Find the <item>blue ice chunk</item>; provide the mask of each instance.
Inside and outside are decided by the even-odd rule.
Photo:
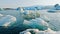
[[[47,21],[46,23],[43,19],[39,18],[36,18],[38,19],[33,19],[28,22],[25,23],[26,25],[32,27],[32,28],[36,28],[42,30],[46,30],[48,27]]]

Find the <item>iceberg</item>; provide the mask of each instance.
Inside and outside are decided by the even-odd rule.
[[[30,27],[31,28],[36,28],[40,30],[46,30],[48,27],[48,23],[44,21],[44,20],[40,18],[35,18],[37,19],[33,19],[29,21],[25,20],[24,21],[23,25],[28,28]]]
[[[0,26],[7,26],[5,27],[9,26],[13,26],[11,25],[14,24],[16,22],[16,18],[14,16],[8,15],[4,15],[6,16],[2,15],[4,16],[0,19]],[[0,18],[2,16],[1,14]]]
[[[16,26],[13,27],[19,27],[22,26],[24,19],[22,16],[22,14],[20,10],[2,10],[4,11],[0,11],[0,14],[6,15],[10,15],[16,17],[16,24],[15,22]],[[21,26],[19,26],[19,25],[20,25]]]

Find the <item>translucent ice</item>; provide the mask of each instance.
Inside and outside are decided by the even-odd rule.
[[[25,20],[23,24],[24,25],[27,27],[36,28],[40,30],[46,30],[48,27],[48,23],[44,21],[44,20],[40,18],[35,18],[37,19],[33,19],[29,21]]]

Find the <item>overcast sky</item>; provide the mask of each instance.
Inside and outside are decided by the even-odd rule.
[[[19,7],[19,6],[21,7],[25,6],[23,7],[27,6],[40,5],[53,5],[58,3],[59,5],[60,3],[59,4],[60,0],[0,0],[0,8],[9,7]]]

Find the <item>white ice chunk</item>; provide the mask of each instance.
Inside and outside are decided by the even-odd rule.
[[[26,34],[32,34],[29,32],[25,32],[27,33],[23,33]]]
[[[16,22],[16,18],[15,17],[10,15],[8,15],[4,16],[1,20],[0,18],[0,26],[11,26],[11,24]]]

